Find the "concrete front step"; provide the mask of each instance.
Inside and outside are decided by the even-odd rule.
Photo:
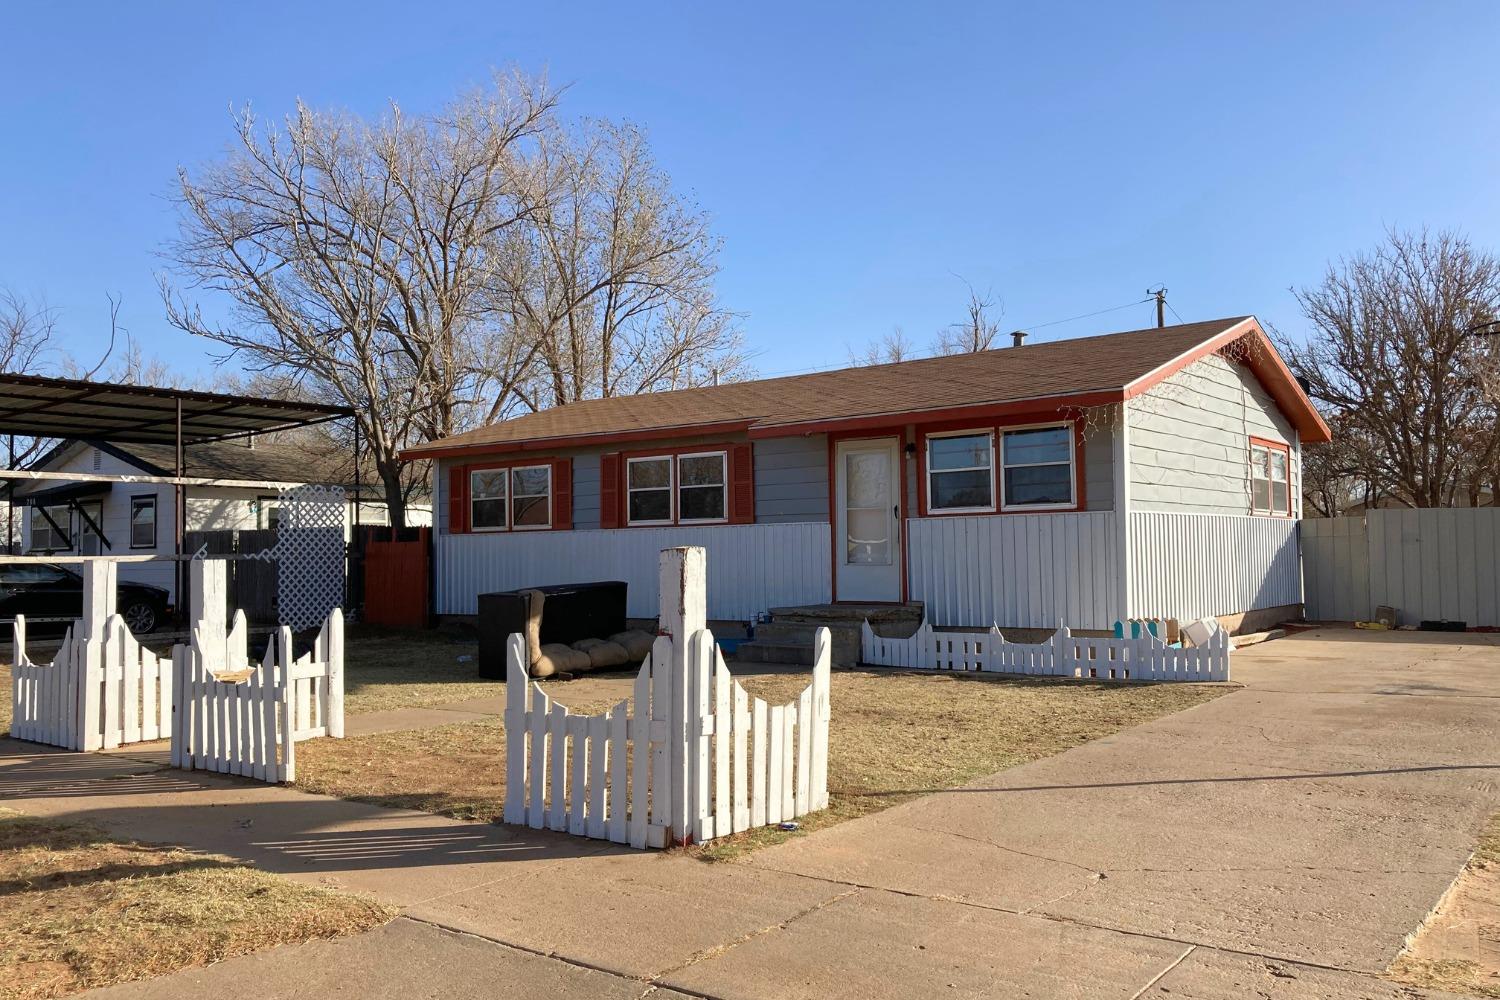
[[[738,646],[735,656],[737,662],[789,664],[811,667],[813,663],[814,649],[812,642],[774,641],[757,639],[753,641],[742,643]]]

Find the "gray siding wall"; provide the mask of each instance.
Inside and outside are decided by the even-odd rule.
[[[1084,436],[1084,457],[1085,511],[1113,511],[1114,462],[1113,455],[1113,427],[1114,407],[1097,411],[1102,420],[1097,419],[1086,426]]]
[[[1300,516],[1300,451],[1296,433],[1251,371],[1237,362],[1214,354],[1197,362],[1127,404],[1130,429],[1131,509],[1149,511],[1248,514],[1250,509],[1248,438],[1254,436],[1290,444],[1293,514]]]
[[[754,443],[755,502],[757,523],[828,522],[829,500],[827,436],[819,435],[759,440]]]

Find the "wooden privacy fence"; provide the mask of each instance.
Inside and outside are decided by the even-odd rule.
[[[704,628],[704,549],[681,548],[662,551],[660,565],[663,634],[636,676],[634,694],[600,715],[574,715],[528,679],[525,641],[517,634],[508,643],[506,731],[507,745],[506,822],[556,830],[641,848],[706,841],[826,808],[831,641],[828,629],[817,630],[812,682],[788,705],[771,706],[750,696],[730,674],[711,632]]]
[[[362,537],[363,622],[394,627],[420,628],[427,626],[430,601],[430,528],[415,528],[415,538],[400,538],[397,528],[368,529]]]
[[[295,781],[295,742],[320,736],[343,737],[343,619],[336,607],[324,622],[310,651],[297,658],[291,630],[282,626],[273,635],[260,664],[253,663],[248,653],[248,630],[244,612],[236,610],[232,625],[226,629],[222,612],[205,615],[194,626],[189,647],[174,647],[176,710],[173,718],[171,764],[180,768],[235,774],[272,782]],[[193,562],[193,591],[204,598],[198,607],[223,609],[224,562]]]
[[[995,625],[984,631],[936,631],[925,620],[913,636],[896,639],[877,636],[867,620],[862,626],[862,661],[869,664],[917,669],[976,671],[1121,681],[1227,681],[1230,677],[1231,640],[1223,629],[1216,630],[1204,646],[1172,648],[1148,632],[1136,638],[1086,638],[1072,635],[1069,629],[1061,626],[1044,644],[1008,643]]]
[[[12,735],[17,738],[82,751],[117,748],[122,745],[163,738],[170,732],[172,697],[171,657],[160,657],[141,646],[115,611],[116,565],[108,562],[85,563],[83,574],[83,616],[69,626],[51,663],[39,664],[27,657],[26,619],[18,615],[13,626]]]

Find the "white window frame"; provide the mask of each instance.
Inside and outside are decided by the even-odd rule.
[[[1264,439],[1256,440],[1249,441],[1249,502],[1251,515],[1288,518],[1292,516],[1293,503],[1292,484],[1292,459],[1290,445]],[[1258,480],[1256,458],[1258,454],[1263,455],[1266,477],[1262,480],[1267,483],[1267,507],[1259,508],[1255,505],[1254,484]],[[1274,483],[1283,481],[1286,487],[1287,500],[1285,509],[1278,510],[1274,505]],[[1282,455],[1284,459],[1284,480],[1275,480],[1271,467],[1270,456],[1274,453]]]
[[[159,540],[159,527],[158,520],[159,508],[157,495],[153,493],[130,496],[128,501],[129,513],[127,524],[129,548],[135,550],[155,550]],[[149,504],[152,512],[151,524],[152,540],[148,545],[137,545],[135,539],[135,514],[138,506]]]
[[[476,533],[485,533],[502,532],[509,530],[510,519],[511,477],[509,467],[498,467],[474,468],[469,470],[467,519],[469,531]],[[500,500],[503,513],[501,524],[493,526],[479,526],[475,524],[473,505],[477,499],[489,502]],[[474,492],[474,480],[478,474],[501,472],[504,485],[504,497],[489,496],[476,498]]]
[[[995,513],[998,500],[997,453],[996,429],[992,427],[981,427],[969,429],[926,434],[925,470],[926,474],[926,513],[941,515],[956,515],[980,513]],[[991,491],[991,501],[989,505],[964,507],[935,507],[934,502],[933,476],[939,474],[980,470],[979,466],[938,470],[933,468],[931,442],[937,439],[978,436],[987,436],[989,449],[989,471]]]
[[[1019,425],[1006,425],[998,428],[997,438],[998,462],[995,476],[1001,512],[1056,511],[1076,510],[1078,506],[1077,432],[1074,423],[1069,421],[1053,421],[1042,423]],[[1065,503],[1029,504],[1008,504],[1005,499],[1005,480],[1004,473],[1007,468],[1023,468],[1061,465],[1057,462],[1025,463],[1009,466],[1005,460],[1004,438],[1006,434],[1031,430],[1049,429],[1059,428],[1067,430],[1069,482],[1069,500]]]
[[[537,465],[520,465],[512,466],[507,469],[507,481],[506,522],[511,531],[527,531],[550,530],[552,526],[553,489],[552,467],[549,463]],[[545,470],[547,477],[546,493],[542,495],[545,500],[546,520],[545,524],[535,525],[517,525],[514,520],[514,504],[518,498],[515,492],[515,473],[537,469]],[[520,499],[531,499],[539,495],[526,494]]]
[[[625,480],[625,510],[627,526],[662,526],[675,524],[677,511],[676,495],[677,483],[676,456],[670,454],[632,456],[626,459]],[[646,520],[635,520],[631,518],[631,510],[630,497],[633,492],[655,492],[665,488],[668,492],[669,513],[666,519]],[[656,486],[635,488],[631,486],[630,469],[633,464],[666,461],[668,469],[668,484],[664,487]]]
[[[47,510],[54,515],[53,519],[58,521],[64,527],[65,533],[62,546],[41,546],[37,544],[37,535],[39,526],[54,541],[56,534],[52,527],[42,515],[40,507],[34,507],[30,513],[30,552],[46,553],[71,551],[73,543],[72,510],[68,507],[47,506]],[[59,511],[64,516],[58,517]]]
[[[729,465],[728,452],[723,450],[686,453],[675,455],[672,463],[674,484],[673,495],[673,514],[678,515],[681,511],[681,489],[709,489],[707,485],[683,486],[678,465],[683,459],[719,457],[721,466],[721,480],[720,489],[723,500],[722,508],[725,514],[718,518],[678,518],[676,523],[687,525],[720,524],[728,523],[729,518]]]

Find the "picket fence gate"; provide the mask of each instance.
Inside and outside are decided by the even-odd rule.
[[[907,639],[876,636],[867,619],[862,626],[862,661],[868,664],[919,669],[976,671],[1119,681],[1229,681],[1231,641],[1224,629],[1216,630],[1204,646],[1173,648],[1146,631],[1136,638],[1091,638],[1075,636],[1062,626],[1045,642],[1038,644],[1007,643],[996,625],[984,631],[936,631],[926,621]]]
[[[142,647],[115,610],[116,568],[112,562],[86,563],[83,575],[83,616],[69,626],[51,663],[34,663],[26,653],[27,627],[24,616],[18,615],[13,624],[12,735],[17,738],[86,752],[164,738],[171,731],[173,662]]]
[[[201,612],[187,647],[175,646],[173,659],[177,697],[172,733],[171,764],[179,768],[234,774],[271,782],[295,781],[295,742],[321,736],[343,737],[343,686],[344,642],[342,612],[336,607],[327,615],[310,651],[296,658],[291,628],[283,626],[274,631],[260,664],[253,663],[248,654],[248,626],[243,610],[237,610],[227,630],[224,623],[225,563],[197,561],[193,565],[193,588]]]
[[[817,630],[812,681],[791,703],[773,706],[749,695],[730,673],[710,630],[683,628],[703,622],[703,549],[664,549],[661,561],[663,628],[674,634],[659,636],[637,675],[633,695],[597,716],[574,715],[528,678],[525,640],[513,634],[507,647],[507,786],[503,820],[643,848],[708,841],[757,827],[785,822],[827,806],[827,763],[831,670],[831,637],[827,629]],[[672,635],[690,635],[684,644]]]

